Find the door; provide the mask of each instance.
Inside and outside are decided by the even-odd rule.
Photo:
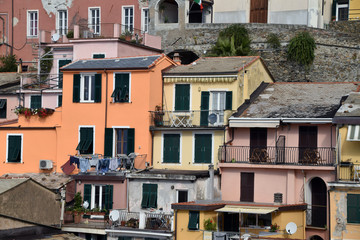
[[[310,181],[312,182],[311,183],[311,226],[323,228],[326,227],[327,199],[327,189],[326,185],[322,179],[317,177]]]
[[[268,0],[251,0],[250,13],[250,23],[267,23],[268,7]]]
[[[316,150],[317,152],[317,142],[318,130],[317,126],[300,126],[299,129],[299,162],[304,163],[308,163],[312,161],[312,159],[316,159],[317,155]]]
[[[250,131],[250,147],[249,160],[252,162],[263,162],[267,160],[267,129],[265,128],[251,128]]]
[[[254,173],[241,172],[241,184],[240,201],[245,202],[254,202]]]

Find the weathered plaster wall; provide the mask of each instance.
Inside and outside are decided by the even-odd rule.
[[[34,226],[36,225],[30,224],[29,224],[19,221],[8,218],[2,217],[0,217],[0,230],[2,230],[18,228]],[[1,237],[1,233],[0,231],[0,235]]]

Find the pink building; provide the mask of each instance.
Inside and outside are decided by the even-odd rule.
[[[306,239],[316,235],[322,239],[328,239],[328,228],[329,224],[327,191],[329,182],[335,180],[336,138],[336,128],[332,123],[332,118],[340,106],[342,97],[358,89],[357,85],[350,83],[274,83],[260,86],[252,95],[250,101],[240,106],[237,113],[230,117],[229,122],[228,140],[226,145],[220,147],[220,168],[222,176],[221,186],[222,192],[222,200],[259,203],[273,203],[294,204],[307,203],[306,227]]]

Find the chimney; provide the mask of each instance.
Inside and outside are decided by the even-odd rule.
[[[176,64],[177,62],[177,65],[181,65],[181,61],[179,53],[174,53],[173,60]]]
[[[274,193],[274,204],[279,204],[277,205],[282,204],[283,200],[283,194],[281,193]]]
[[[214,198],[214,165],[210,164],[209,167],[209,200],[213,200]]]

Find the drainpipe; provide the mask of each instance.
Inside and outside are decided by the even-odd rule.
[[[107,114],[108,98],[108,74],[105,68],[104,70],[105,75],[106,73],[106,88],[105,103],[105,129],[107,126]]]
[[[306,180],[306,174],[304,170],[302,170],[303,176],[304,174],[303,181],[303,191],[304,199],[304,203],[306,203],[306,192],[305,188]]]
[[[213,200],[214,198],[214,166],[215,165],[211,164],[207,167],[209,167],[209,177],[210,175],[209,182],[209,186],[210,184],[209,191],[209,200]]]
[[[10,55],[13,55],[14,38],[13,33],[14,35],[14,26],[13,22],[14,18],[14,0],[12,0],[12,12],[11,27],[11,32],[12,30],[11,37],[12,40],[10,41],[12,42],[11,44],[11,48]]]

